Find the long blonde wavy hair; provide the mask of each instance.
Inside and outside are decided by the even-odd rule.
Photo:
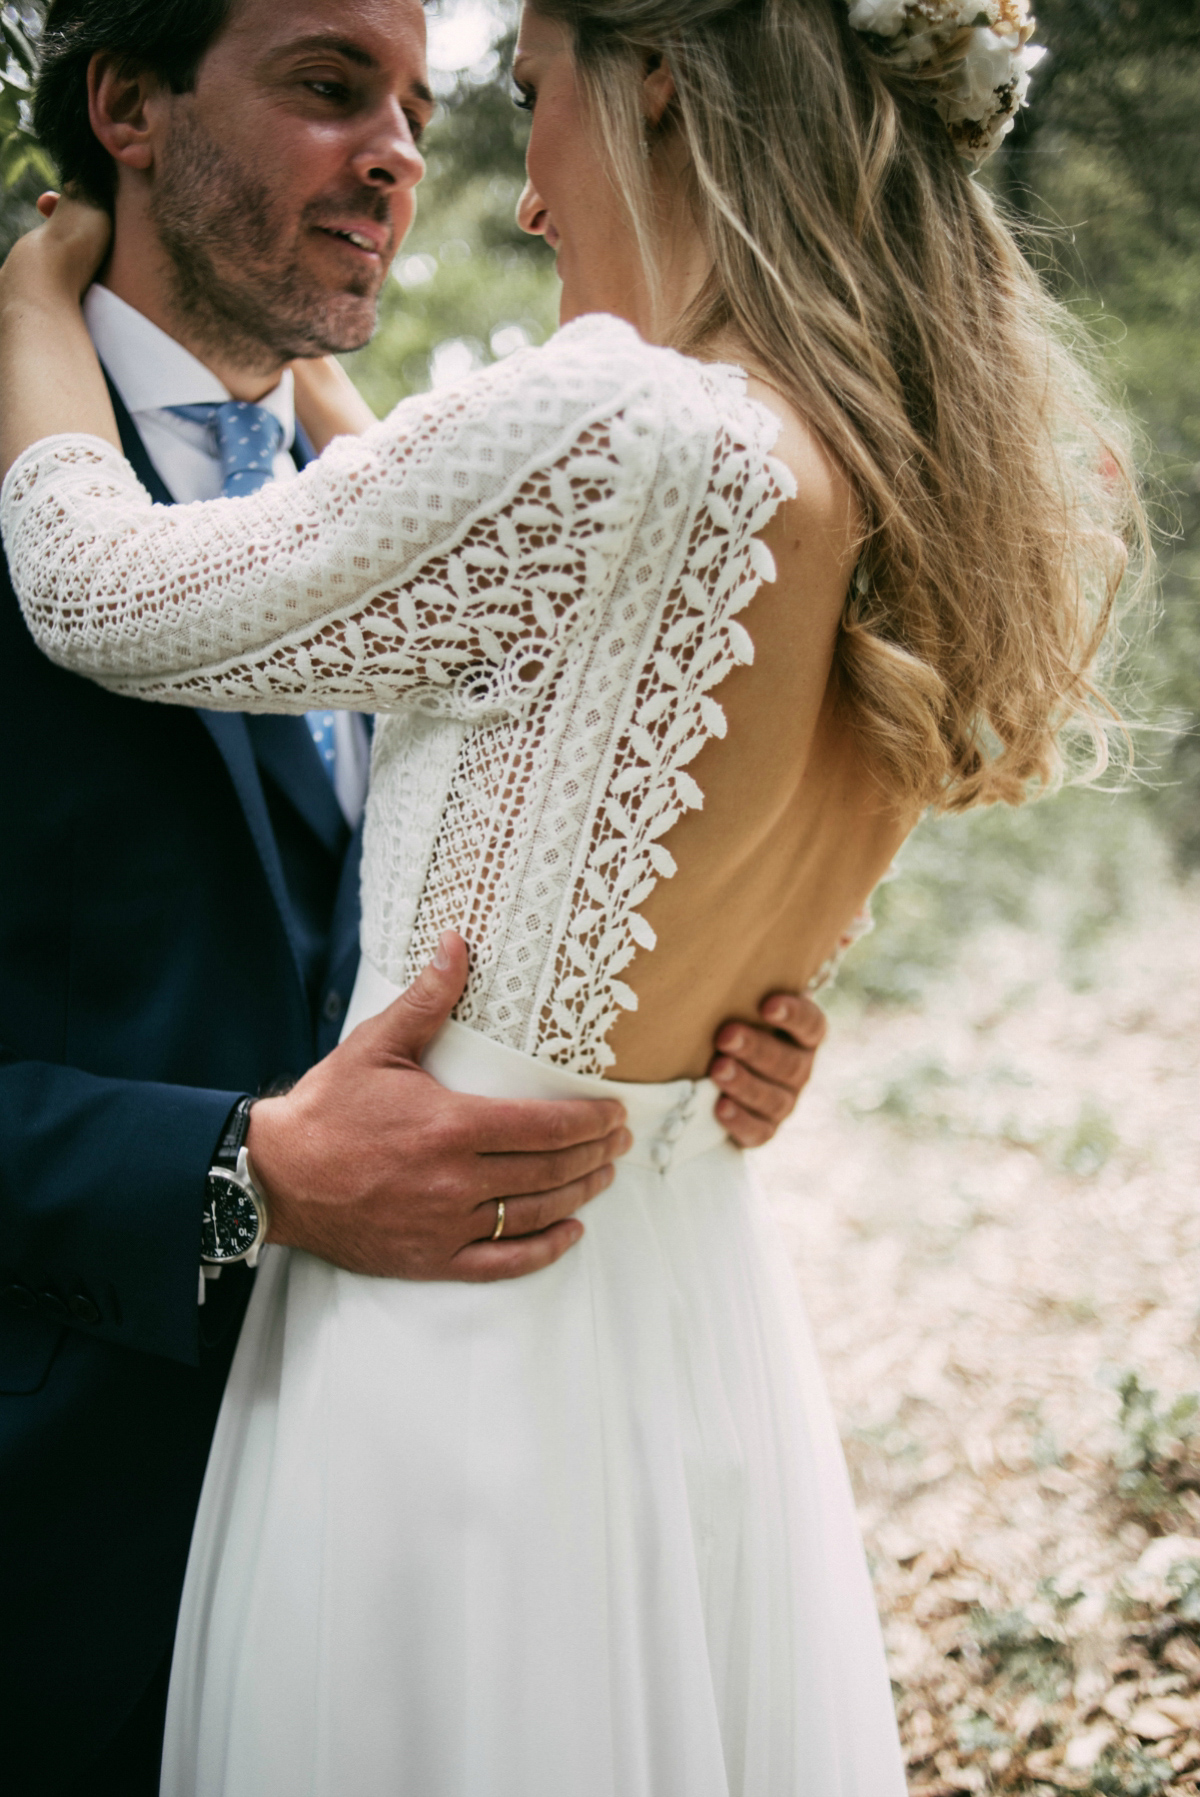
[[[658,230],[641,95],[649,57],[666,59],[676,97],[651,136],[678,133],[686,150],[691,204],[712,262],[707,284],[670,339],[688,354],[731,332],[841,462],[858,491],[865,519],[860,564],[842,619],[837,666],[842,700],[880,779],[901,806],[958,810],[995,801],[1018,803],[1061,780],[1071,739],[1088,744],[1087,773],[1104,769],[1115,712],[1099,691],[1096,668],[1141,519],[1123,423],[1107,409],[1073,320],[1042,286],[991,196],[962,162],[928,98],[928,78],[902,75],[849,26],[845,0],[536,0],[536,11],[571,30],[580,79],[616,187],[628,206],[651,272]]]

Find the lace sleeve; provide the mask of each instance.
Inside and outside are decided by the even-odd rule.
[[[173,507],[154,506],[119,453],[96,438],[45,438],[17,461],[4,484],[1,520],[13,578],[30,631],[49,658],[124,695],[217,709],[302,712],[314,704],[386,711],[407,703],[466,720],[521,710],[547,685],[569,642],[604,600],[654,477],[662,437],[656,389],[664,357],[617,320],[593,318],[561,331],[545,348],[516,355],[456,389],[407,401],[364,439],[340,439],[296,480],[248,498]]]

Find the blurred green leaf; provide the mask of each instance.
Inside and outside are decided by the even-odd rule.
[[[14,130],[6,137],[0,149],[0,179],[6,188],[13,188],[29,174],[35,175],[40,186],[53,185],[57,179],[56,171],[51,160],[36,138],[23,130]]]
[[[6,7],[0,17],[0,30],[11,55],[21,70],[31,79],[36,71],[37,53],[34,45],[14,9]]]
[[[29,108],[37,67],[36,38],[41,26],[42,6],[34,0],[25,0],[25,4],[0,6],[0,28],[5,56],[0,72],[0,258],[18,236],[38,222],[33,203],[38,191],[58,181],[55,165],[32,131]]]

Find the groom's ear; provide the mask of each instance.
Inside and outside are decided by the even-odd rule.
[[[89,119],[94,136],[120,167],[147,173],[153,165],[155,116],[165,96],[162,82],[151,70],[131,65],[127,59],[111,52],[99,52],[90,59],[87,75]]]

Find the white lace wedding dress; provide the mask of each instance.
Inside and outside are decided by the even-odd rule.
[[[243,500],[154,509],[121,456],[91,437],[52,437],[21,457],[3,488],[3,532],[28,624],[51,657],[128,695],[207,707],[302,712],[316,703],[378,710],[364,858],[363,963],[350,1023],[379,1008],[427,961],[446,926],[471,944],[471,982],[428,1064],[447,1085],[500,1095],[619,1094],[628,1104],[636,1148],[587,1215],[585,1241],[554,1267],[528,1280],[486,1288],[373,1281],[282,1249],[265,1255],[216,1434],[191,1552],[172,1681],[163,1793],[178,1797],[901,1797],[904,1785],[881,1643],[843,1459],[789,1268],[742,1157],[721,1135],[706,1081],[632,1087],[602,1080],[612,1020],[636,1001],[620,975],[655,940],[638,907],[674,866],[666,837],[702,798],[687,766],[725,722],[714,689],[753,648],[737,616],[774,568],[758,534],[793,483],[771,452],[777,421],[747,398],[743,376],[651,348],[615,319],[588,318],[454,389],[406,402],[364,440],[341,440],[295,482]]]

